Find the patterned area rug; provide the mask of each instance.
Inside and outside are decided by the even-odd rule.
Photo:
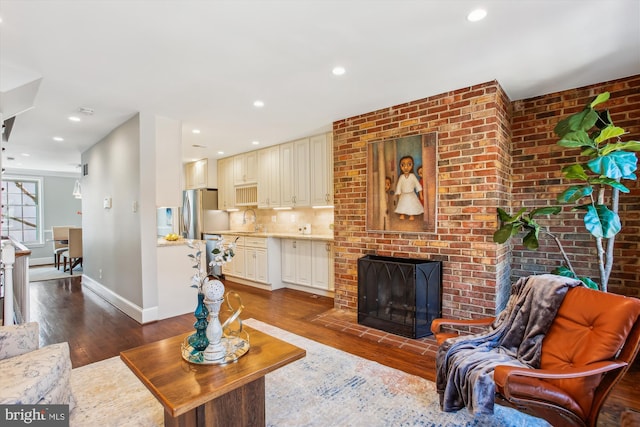
[[[361,427],[416,426],[473,426],[509,427],[549,426],[545,421],[496,405],[494,416],[474,416],[463,410],[456,413],[443,413],[440,409],[434,383],[324,345],[250,318],[244,324],[305,349],[307,353],[306,357],[266,375],[266,425],[276,427],[323,427],[344,426]],[[149,426],[162,425],[162,407],[117,357],[72,370],[72,385],[77,405],[71,416],[71,426],[92,426],[111,418],[113,425],[140,425]],[[126,419],[114,419],[112,414],[126,415]]]
[[[453,413],[445,413],[440,410],[438,396],[433,382],[350,354],[310,340],[251,318],[245,324],[307,350],[306,357],[266,375],[266,418],[268,426],[312,426],[325,427],[330,426],[379,427],[394,426],[505,426],[549,426],[545,421],[521,413],[515,410],[496,405],[494,416],[474,416],[463,410]]]
[[[31,282],[42,281],[65,278],[72,277],[68,271],[64,272],[62,270],[62,266],[59,270],[54,267],[43,266],[45,267],[33,267],[29,269],[29,281]],[[73,271],[73,276],[82,276],[82,266],[77,266]]]

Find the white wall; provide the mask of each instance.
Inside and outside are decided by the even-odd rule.
[[[84,275],[116,295],[121,299],[137,307],[143,308],[142,284],[140,208],[133,209],[134,203],[139,204],[140,194],[140,117],[136,115],[113,131],[103,139],[82,154],[82,164],[88,164],[88,174],[82,177],[83,235]],[[105,198],[111,198],[111,208],[105,210],[103,203]],[[150,219],[155,223],[155,217]]]

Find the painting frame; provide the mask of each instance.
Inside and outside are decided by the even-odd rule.
[[[367,210],[366,231],[435,233],[437,229],[437,205],[438,195],[437,150],[438,136],[436,131],[422,134],[372,141],[367,144],[367,181],[366,190]]]

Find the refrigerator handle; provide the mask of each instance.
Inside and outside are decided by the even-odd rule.
[[[184,233],[184,237],[188,237],[190,231],[191,225],[191,213],[192,215],[189,197],[187,193],[185,193],[183,203],[183,221]]]

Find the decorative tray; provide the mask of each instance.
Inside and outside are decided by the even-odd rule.
[[[221,365],[234,362],[247,353],[250,347],[248,337],[245,339],[238,337],[225,337],[221,338],[221,343],[226,349],[226,355],[220,359],[214,360],[206,360],[202,351],[195,350],[188,342],[188,336],[183,342],[181,346],[182,354],[183,359],[191,363],[207,365]]]

